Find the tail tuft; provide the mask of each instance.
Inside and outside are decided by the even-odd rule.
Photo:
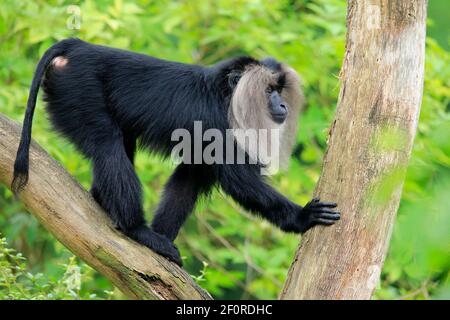
[[[19,153],[14,164],[14,174],[13,179],[11,185],[11,189],[15,195],[16,195],[22,191],[26,185],[27,184],[29,175],[28,174],[28,169],[29,165],[28,158],[28,154],[24,154],[24,153],[21,154]]]
[[[23,190],[26,185],[28,181],[28,173],[17,173],[19,174],[15,175],[13,179],[11,184],[11,188],[14,194],[17,195]]]

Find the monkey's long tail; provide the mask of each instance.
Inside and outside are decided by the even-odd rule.
[[[22,131],[20,143],[18,149],[14,166],[13,181],[12,179],[11,187],[12,191],[16,194],[22,190],[26,185],[28,181],[29,163],[29,150],[31,141],[32,121],[41,80],[46,70],[54,58],[65,53],[68,44],[77,39],[68,39],[57,43],[48,49],[44,54],[37,66],[32,82],[29,93]]]

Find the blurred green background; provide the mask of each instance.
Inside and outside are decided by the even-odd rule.
[[[260,0],[176,1],[162,0],[120,1],[116,0],[80,1],[51,0],[43,1],[7,0],[0,2],[0,112],[21,123],[24,114],[28,90],[35,66],[42,53],[55,41],[72,36],[96,43],[128,49],[166,59],[192,63],[212,64],[224,58],[244,54],[258,57],[273,56],[292,65],[302,76],[308,104],[300,121],[298,143],[289,173],[274,177],[274,185],[293,200],[302,204],[309,200],[320,171],[328,127],[333,115],[339,90],[338,76],[344,53],[346,4],[344,0],[302,0],[266,1]],[[426,47],[426,73],[421,118],[390,249],[374,299],[427,299],[450,298],[449,270],[450,266],[450,118],[449,16],[450,4],[446,1],[434,0],[429,3],[429,26]],[[182,231],[176,242],[184,258],[185,267],[194,278],[217,299],[277,298],[298,244],[298,236],[285,234],[263,221],[250,216],[218,191],[208,203],[201,203]],[[0,298],[40,298],[118,299],[125,297],[103,277],[75,257],[52,237],[24,208],[5,187],[0,186],[0,238],[5,237],[0,242]],[[67,141],[50,131],[41,101],[37,107],[32,136],[88,189],[91,181],[90,165]],[[139,154],[136,165],[145,191],[145,211],[151,220],[163,186],[174,166],[145,154]],[[81,11],[81,29],[67,28],[75,22],[67,6],[76,4]]]

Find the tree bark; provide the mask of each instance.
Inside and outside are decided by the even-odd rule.
[[[208,293],[195,284],[192,278],[184,270],[148,249],[128,238],[114,228],[111,221],[88,193],[54,160],[41,148],[33,141],[30,151],[30,173],[28,185],[20,194],[20,198],[26,206],[55,237],[76,255],[109,279],[125,294],[131,298],[138,299],[211,299]],[[20,137],[20,126],[0,114],[0,181],[9,187],[12,179],[13,165]]]
[[[409,159],[418,122],[423,89],[426,16],[427,0],[404,1],[388,0],[371,1],[367,0],[348,0],[346,53],[340,77],[341,86],[336,115],[330,131],[329,146],[324,158],[323,172],[314,193],[323,200],[337,202],[342,219],[332,227],[316,227],[304,235],[280,297],[284,299],[370,299],[378,283],[400,199],[407,164]]]

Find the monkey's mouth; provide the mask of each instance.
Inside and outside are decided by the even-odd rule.
[[[288,115],[288,112],[286,108],[283,112],[271,112],[271,116],[274,122],[279,123],[277,124],[282,124],[286,119]]]

